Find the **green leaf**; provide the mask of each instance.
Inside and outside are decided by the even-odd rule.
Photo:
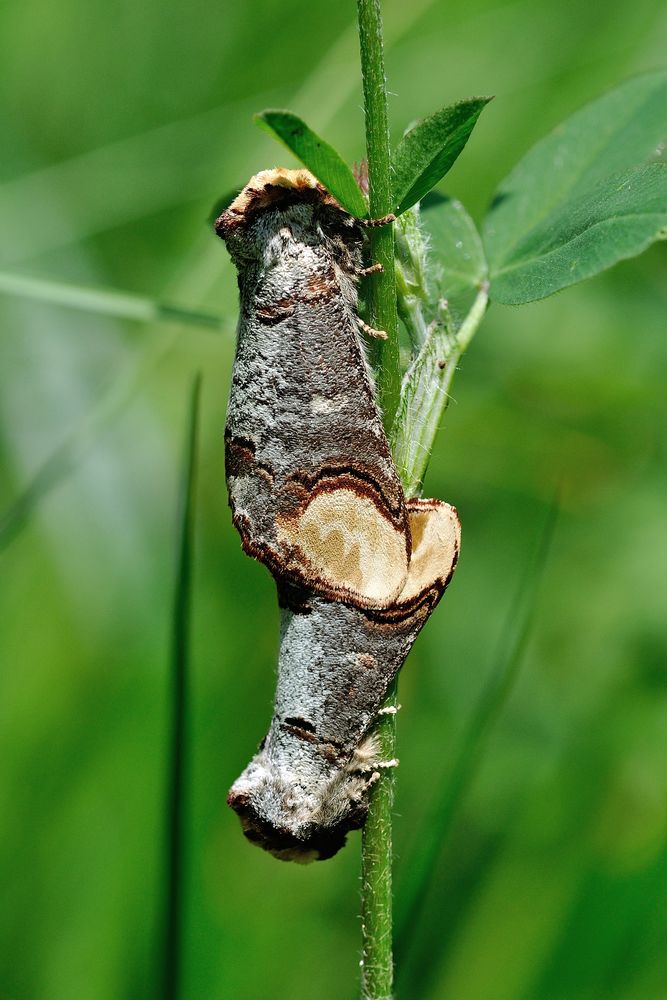
[[[491,299],[507,304],[520,304],[543,297],[576,282],[592,276],[622,260],[639,254],[656,240],[667,238],[667,164],[649,164],[608,178],[580,197],[567,202],[539,225],[515,248],[509,261],[497,270],[492,280]]]
[[[469,293],[476,293],[482,283],[488,276],[488,267],[481,238],[473,221],[462,204],[456,200],[431,192],[421,203],[421,221],[429,239],[429,258],[440,296],[446,298],[451,305],[458,302],[462,297],[469,298]]]
[[[441,179],[449,170],[463,149],[484,106],[490,101],[490,97],[465,99],[420,121],[406,132],[395,151],[392,164],[395,211],[399,215],[423,198]]]
[[[317,135],[302,119],[290,112],[281,110],[268,110],[254,116],[257,124],[279,140],[307,167],[350,214],[363,219],[368,213],[368,206],[351,170],[336,150]]]
[[[500,302],[521,303],[543,297],[640,251],[660,235],[661,222],[645,216],[660,216],[666,207],[660,192],[664,175],[652,168],[648,174],[631,172],[658,154],[667,134],[667,72],[661,71],[636,77],[584,107],[537,144],[502,183],[484,222],[483,236],[492,275],[492,298]],[[604,200],[612,199],[605,215]],[[584,235],[590,229],[590,239]]]
[[[395,223],[398,310],[411,342],[414,358],[403,379],[398,410],[389,436],[392,453],[407,497],[420,495],[434,440],[441,423],[458,363],[483,317],[488,301],[487,269],[480,237],[469,215],[459,202],[431,193],[421,204],[406,211]]]

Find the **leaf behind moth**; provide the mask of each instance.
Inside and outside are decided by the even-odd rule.
[[[318,135],[298,116],[286,110],[267,110],[256,115],[255,120],[259,126],[284,144],[318,179],[337,200],[346,211],[360,219],[368,214],[368,206],[351,170],[336,150]]]
[[[447,300],[456,321],[465,315],[482,282],[488,278],[488,268],[480,235],[472,219],[461,202],[431,191],[421,203],[421,223],[429,238],[429,259],[432,263],[431,276],[435,281],[437,295]]]

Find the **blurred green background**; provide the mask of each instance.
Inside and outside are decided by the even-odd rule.
[[[9,509],[55,452],[38,483],[54,484],[19,523],[0,560],[0,996],[13,1000],[137,1000],[155,995],[163,898],[163,821],[168,713],[168,655],[178,486],[189,384],[196,369],[204,373],[194,588],[183,997],[328,1000],[355,996],[359,954],[359,835],[332,861],[307,867],[284,865],[246,843],[224,797],[261,737],[270,718],[278,614],[269,574],[242,555],[225,501],[222,434],[237,304],[232,264],[204,221],[213,202],[259,169],[293,160],[250,122],[253,111],[285,105],[304,117],[352,162],[363,156],[363,124],[353,3],[244,4],[10,0],[0,11],[2,154],[0,158],[0,269],[4,272],[127,291],[225,316],[224,331],[134,323],[1,295],[0,510]],[[454,583],[402,674],[396,837],[398,882],[405,879],[463,733],[497,661],[499,636],[559,483],[561,511],[520,672],[459,807],[421,919],[413,925],[399,980],[402,1000],[657,1000],[667,996],[667,665],[665,661],[667,246],[659,244],[643,257],[544,302],[519,309],[493,307],[461,367],[425,492],[455,502],[463,519],[463,556]],[[588,99],[637,71],[665,66],[667,11],[662,0],[605,3],[386,0],[386,57],[395,140],[408,122],[462,96],[497,94],[442,189],[463,200],[477,220],[506,171],[537,138]]]

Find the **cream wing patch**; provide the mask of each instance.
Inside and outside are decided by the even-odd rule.
[[[324,585],[342,593],[349,591],[366,605],[382,607],[394,601],[405,586],[408,574],[408,563],[405,534],[389,522],[379,511],[373,501],[347,487],[318,493],[301,514],[294,517],[278,517],[276,525],[278,543],[289,547],[309,577],[316,577],[311,583],[316,586],[318,578]]]
[[[441,586],[445,585],[453,570],[459,553],[461,532],[459,519],[455,508],[441,501],[412,499],[408,501],[408,512],[412,543],[412,553],[407,580],[398,600],[399,604],[410,600],[439,582]]]

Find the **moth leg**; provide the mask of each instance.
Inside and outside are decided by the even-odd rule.
[[[375,766],[376,769],[381,769],[397,768],[400,762],[399,762],[398,758],[393,758],[388,761],[381,761],[376,763]]]
[[[396,216],[392,213],[387,214],[387,215],[377,219],[360,219],[359,221],[364,225],[371,228],[386,225],[396,220]]]
[[[399,766],[399,761],[396,757],[386,762],[375,762],[374,769],[368,780],[368,787],[369,789],[380,779],[382,771],[391,768],[395,768]]]
[[[377,714],[378,716],[387,715],[396,715],[398,711],[402,708],[402,705],[398,704],[383,707],[379,709]]]
[[[385,331],[374,329],[364,322],[360,317],[356,317],[357,323],[360,329],[369,336],[375,339],[386,340],[388,335]]]
[[[379,261],[367,267],[358,269],[355,273],[358,277],[362,277],[370,275],[376,273],[380,273],[384,270],[383,266]]]

